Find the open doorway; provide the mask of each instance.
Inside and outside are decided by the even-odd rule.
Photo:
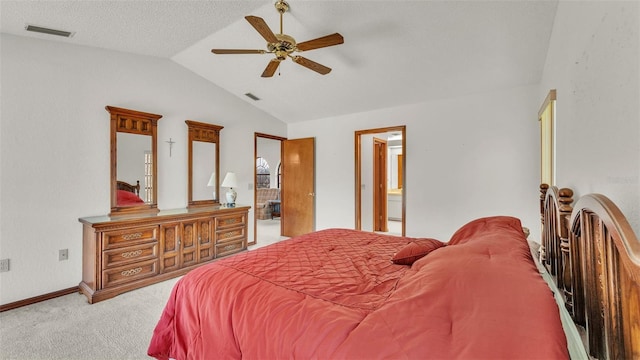
[[[397,126],[393,127],[362,130],[355,132],[355,187],[356,229],[360,230],[381,232],[404,236],[406,232],[405,216],[406,186],[406,168],[405,164],[406,154],[405,134],[406,126]]]
[[[254,183],[256,187],[254,191],[254,240],[248,244],[253,248],[270,244],[286,238],[304,234],[315,230],[315,138],[288,139],[277,136],[259,133],[255,133],[254,142],[254,156],[256,160],[254,169]]]
[[[255,186],[254,193],[254,234],[253,241],[248,245],[257,245],[260,238],[259,246],[262,246],[277,242],[281,239],[282,229],[282,218],[280,213],[282,180],[281,175],[282,149],[282,143],[286,138],[265,134],[255,133],[254,142],[254,182]]]

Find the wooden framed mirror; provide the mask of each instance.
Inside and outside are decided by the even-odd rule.
[[[154,114],[110,106],[106,106],[106,110],[110,113],[111,131],[110,139],[111,145],[111,215],[117,215],[158,212],[157,203],[157,121],[163,116]]]
[[[220,180],[219,167],[219,143],[220,131],[224,127],[216,125],[189,120],[184,121],[188,127],[188,207],[208,206],[218,204],[220,196],[219,189]]]

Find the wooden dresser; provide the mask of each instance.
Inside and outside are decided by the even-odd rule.
[[[81,292],[86,295],[90,303],[101,301],[125,292],[181,275],[198,266],[220,257],[237,253],[247,248],[247,226],[248,206],[226,208],[215,205],[190,209],[163,210],[155,214],[86,217],[78,219],[83,225],[83,277],[79,287]]]

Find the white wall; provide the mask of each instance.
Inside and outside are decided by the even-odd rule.
[[[407,193],[406,210],[407,236],[432,236],[447,241],[455,230],[468,221],[478,217],[496,215],[512,215],[521,218],[523,225],[532,228],[532,236],[538,236],[539,228],[538,182],[539,176],[539,150],[537,86],[527,86],[503,91],[404,106],[298,123],[289,125],[289,139],[316,136],[316,228],[342,227],[351,228],[355,227],[354,182],[354,131],[391,126],[406,125],[406,177],[403,187]]]
[[[576,197],[592,192],[605,194],[617,204],[629,220],[636,234],[640,234],[640,3],[635,1],[616,2],[610,1],[577,2],[561,1],[558,6],[544,73],[538,95],[540,105],[550,88],[557,88],[557,186],[573,188]]]
[[[11,271],[0,274],[0,303],[4,304],[78,285],[81,279],[82,227],[78,221],[80,217],[106,214],[110,211],[109,174],[109,114],[103,107],[110,105],[164,115],[158,126],[158,208],[163,209],[185,207],[187,199],[187,119],[223,125],[221,133],[221,174],[233,169],[239,177],[238,200],[240,204],[252,204],[253,194],[247,186],[253,182],[254,152],[252,145],[255,131],[283,136],[287,133],[285,124],[168,60],[2,34],[1,71],[2,84],[1,115],[1,149],[0,258],[11,258]],[[69,248],[69,261],[58,261],[58,249]],[[170,158],[168,141],[170,137],[176,142]],[[249,238],[254,238],[251,224]]]

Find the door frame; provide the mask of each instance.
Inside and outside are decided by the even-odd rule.
[[[402,236],[406,236],[406,184],[407,180],[406,173],[406,125],[402,125],[398,126],[393,126],[389,127],[360,130],[355,131],[354,136],[355,136],[354,143],[355,147],[354,151],[355,163],[355,180],[354,184],[355,188],[355,230],[362,230],[362,222],[361,218],[362,212],[361,204],[362,194],[361,185],[362,175],[361,162],[362,158],[361,151],[361,136],[368,134],[382,133],[394,131],[399,131],[402,135],[402,151],[403,155],[402,162],[402,176],[403,180],[402,203]]]
[[[282,163],[283,151],[283,147],[282,142],[288,139],[283,137],[268,134],[255,132],[254,135],[254,146],[253,169],[253,181],[254,187],[253,206],[254,210],[253,223],[254,234],[252,242],[248,242],[248,245],[253,245],[257,244],[258,229],[257,224],[257,218],[255,212],[257,200],[257,190],[256,186],[257,182],[257,175],[256,160],[258,156],[258,138],[270,139],[273,140],[280,141],[280,160]],[[285,219],[284,214],[281,213],[280,222],[280,234],[282,234],[282,230]],[[280,191],[282,192],[283,183],[281,183],[281,187]]]

